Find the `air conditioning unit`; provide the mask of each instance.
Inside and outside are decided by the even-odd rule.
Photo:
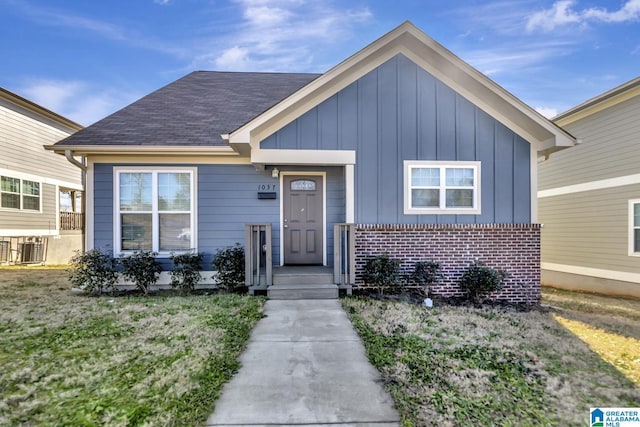
[[[32,242],[28,242],[18,243],[18,258],[17,263],[41,263],[45,261],[46,245],[46,239],[38,238],[37,240]]]
[[[7,263],[9,262],[10,252],[11,246],[10,241],[0,241],[0,263]]]

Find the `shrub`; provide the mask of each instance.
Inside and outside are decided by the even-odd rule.
[[[437,282],[441,278],[440,267],[439,263],[432,261],[417,261],[414,266],[414,270],[410,277],[416,283],[421,286],[421,292],[425,297],[429,296],[430,286]]]
[[[171,286],[175,288],[179,288],[184,291],[190,291],[194,289],[202,277],[200,273],[203,254],[201,253],[186,253],[177,255],[172,254],[170,258],[174,265],[173,269],[170,273],[171,279]]]
[[[390,258],[388,252],[368,259],[364,267],[363,278],[365,283],[377,286],[380,292],[381,292],[383,288],[398,284],[400,269],[400,260]]]
[[[481,261],[474,261],[464,273],[460,279],[459,286],[465,294],[468,300],[478,303],[480,303],[491,293],[502,289],[504,280],[507,276],[506,272],[502,270],[491,268]]]
[[[241,289],[245,286],[245,254],[244,249],[238,242],[234,247],[218,250],[213,261],[213,266],[216,271],[216,276],[213,276],[217,281],[218,286],[222,289],[229,291],[237,291]]]
[[[113,289],[118,277],[116,271],[116,261],[110,252],[103,252],[99,249],[92,249],[84,253],[77,251],[70,261],[71,267],[69,271],[69,278],[72,285],[91,293],[99,294],[104,290],[114,291]]]
[[[126,279],[132,281],[136,286],[140,290],[146,295],[148,294],[150,287],[156,283],[162,270],[161,264],[157,261],[155,257],[157,253],[143,250],[129,255],[121,255],[121,262],[123,269],[123,274]]]

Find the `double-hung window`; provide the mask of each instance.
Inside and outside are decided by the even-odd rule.
[[[3,208],[17,209],[33,211],[40,211],[40,183],[35,181],[28,180],[4,176],[0,176],[0,207]]]
[[[404,161],[404,214],[480,214],[480,162]]]
[[[178,168],[164,169],[159,168],[151,170],[140,170],[116,169],[115,226],[115,248],[117,253],[149,250],[163,254],[186,251],[196,249],[195,222],[196,218],[195,189],[195,168]]]
[[[629,200],[629,256],[640,256],[640,199],[633,200]]]

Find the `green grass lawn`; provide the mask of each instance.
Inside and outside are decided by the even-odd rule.
[[[565,308],[522,312],[514,309],[459,307],[442,305],[429,310],[423,307],[406,303],[358,298],[343,299],[343,305],[363,340],[370,360],[378,369],[399,410],[405,426],[493,425],[508,426],[574,426],[587,425],[590,406],[640,407],[640,381],[632,374],[627,375],[578,333],[565,321],[578,322],[621,339],[633,339],[639,328],[636,315],[640,314],[640,300],[613,304],[613,299],[599,302],[610,309],[588,310],[581,294],[568,293],[563,296]],[[629,351],[628,357],[638,363],[640,347],[631,345],[621,349],[618,341],[600,341],[610,353]],[[544,302],[548,302],[551,291],[545,291]]]
[[[111,426],[201,426],[211,412],[223,385],[239,369],[238,356],[244,347],[253,326],[262,316],[263,298],[233,295],[101,297],[97,298],[71,294],[65,270],[0,268],[0,414],[0,425]]]

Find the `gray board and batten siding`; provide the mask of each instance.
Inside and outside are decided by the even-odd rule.
[[[271,223],[273,239],[272,248],[274,265],[280,265],[280,195],[279,180],[272,178],[270,170],[258,171],[251,165],[180,165],[180,167],[197,167],[197,172],[198,250],[205,253],[204,267],[210,266],[214,255],[219,249],[233,246],[237,243],[244,244],[245,223]],[[94,208],[95,216],[94,247],[109,250],[113,249],[113,221],[114,167],[125,165],[113,164],[94,164]],[[280,171],[294,171],[303,173],[307,171],[326,171],[326,184],[327,262],[331,267],[333,259],[333,225],[345,222],[345,202],[344,175],[342,167],[289,167],[281,166]],[[276,185],[277,199],[258,199],[258,194],[266,185],[270,192],[274,184]],[[126,167],[135,168],[135,165],[127,164]],[[145,164],[140,166],[148,167],[153,165]]]
[[[318,105],[261,142],[262,149],[356,150],[355,183],[355,222],[365,224],[529,224],[531,219],[530,144],[522,138],[404,56],[399,54]],[[481,215],[405,215],[403,211],[403,160],[428,160],[481,161]]]

